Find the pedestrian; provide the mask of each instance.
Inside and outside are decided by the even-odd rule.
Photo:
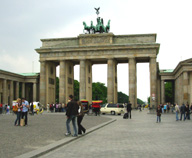
[[[78,130],[78,134],[81,135],[83,131],[84,134],[86,131],[86,130],[81,124],[82,121],[84,117],[83,105],[82,105],[81,101],[76,102],[78,103],[79,107],[79,114],[77,118]]]
[[[179,116],[180,108],[179,110],[179,106],[176,102],[175,108],[176,116],[176,121],[180,120],[179,119],[178,114]]]
[[[164,106],[165,105],[161,104],[162,113],[164,113]]]
[[[131,105],[130,100],[127,105],[127,107],[128,119],[130,117],[131,120],[131,114],[132,106],[131,108],[132,103]]]
[[[10,114],[10,105],[7,105],[6,108],[6,114]]]
[[[180,118],[180,122],[182,119],[182,115],[184,115],[183,121],[185,121],[185,113],[186,111],[185,104],[183,103],[180,110],[181,113]]]
[[[186,119],[190,120],[190,111],[189,106],[190,105],[186,104],[186,110],[185,108],[186,112]]]
[[[29,104],[27,100],[24,99],[26,98],[22,98],[22,120],[25,116],[25,125],[23,126],[27,126],[28,124],[28,112]]]
[[[16,116],[15,124],[14,125],[16,126],[20,126],[21,112],[22,106],[20,97],[19,99],[18,97],[17,102],[15,106],[17,107],[16,115],[17,117]]]
[[[62,112],[65,112],[65,105],[66,104],[62,103]]]
[[[76,122],[76,118],[78,114],[79,104],[78,106],[77,102],[73,100],[73,95],[69,95],[69,100],[70,100],[67,105],[67,110],[66,114],[67,118],[66,125],[67,129],[67,133],[64,135],[68,136],[71,135],[70,124],[71,120],[72,121],[72,125],[73,125],[74,132],[73,136],[76,137],[78,136],[77,131]]]
[[[33,114],[34,116],[34,111],[33,102],[31,102],[31,107],[30,108],[32,116]]]
[[[3,108],[3,104],[1,102],[0,104],[0,114],[2,114]]]
[[[167,107],[166,103],[165,105],[164,103],[164,113],[166,113]]]
[[[161,114],[162,110],[159,104],[156,110],[157,115],[157,119],[156,123],[158,123],[159,122],[160,124],[161,120]]]
[[[48,102],[47,107],[47,111],[49,114],[49,108],[50,106]]]

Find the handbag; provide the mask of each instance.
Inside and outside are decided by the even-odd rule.
[[[24,119],[21,119],[20,122],[20,126],[24,126],[25,124]]]

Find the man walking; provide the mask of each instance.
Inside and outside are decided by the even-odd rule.
[[[76,137],[78,136],[77,131],[76,122],[76,118],[78,114],[79,105],[78,105],[76,101],[73,100],[73,95],[69,95],[69,100],[70,100],[67,105],[67,113],[66,111],[67,118],[66,125],[67,129],[67,133],[64,135],[68,136],[71,135],[70,124],[71,120],[72,122],[74,131],[74,135],[72,136]]]
[[[180,122],[182,119],[182,115],[184,115],[183,121],[184,120],[185,122],[186,117],[185,119],[185,114],[186,108],[184,104],[181,106],[181,108],[180,112],[181,112],[180,118]]]
[[[26,98],[22,98],[22,108],[23,106],[22,115],[22,120],[25,116],[25,126],[27,126],[28,121],[27,114],[28,116],[28,112],[29,104],[27,100],[24,99]]]

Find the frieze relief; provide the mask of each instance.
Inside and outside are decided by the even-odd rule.
[[[110,37],[99,37],[95,38],[91,37],[87,37],[85,38],[80,38],[80,45],[92,45],[105,44],[103,45],[108,44],[110,43]]]

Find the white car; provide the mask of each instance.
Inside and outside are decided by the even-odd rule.
[[[120,103],[114,104],[109,103],[107,104],[103,107],[101,107],[100,112],[102,114],[110,114],[115,115],[116,114],[120,115],[125,112],[125,109],[123,104],[118,104]]]

